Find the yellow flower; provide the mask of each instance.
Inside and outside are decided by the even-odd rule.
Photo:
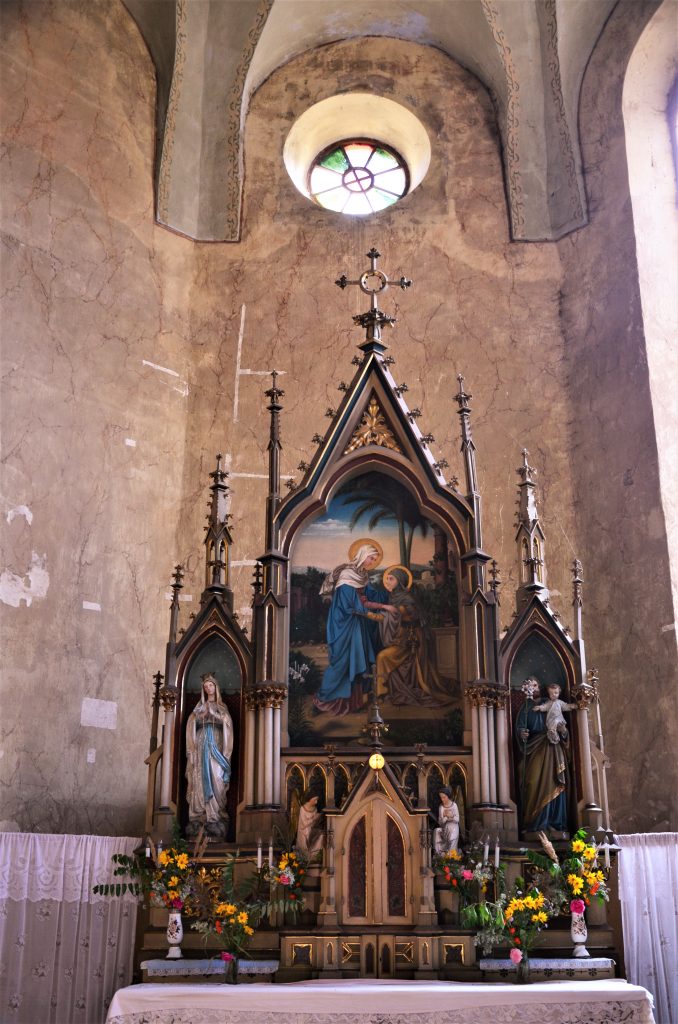
[[[584,860],[591,861],[596,858],[596,851],[595,847],[591,846],[587,846],[583,851],[582,855]]]
[[[177,865],[179,869],[183,870],[187,868],[189,860],[187,853],[182,853],[177,856]]]
[[[235,916],[230,916],[228,919],[228,923],[230,924],[234,924],[236,919]]]
[[[174,888],[178,887],[179,883],[179,878],[175,875],[173,875],[170,879],[168,883],[169,887]]]
[[[158,856],[158,861],[161,865],[165,866],[170,863],[172,859],[168,851],[163,850]]]
[[[244,928],[245,933],[250,936],[254,934],[254,929],[251,927],[246,925]]]
[[[246,912],[242,911],[238,916],[238,923],[245,925],[248,921],[248,915]]]
[[[574,874],[570,874],[567,878],[568,883],[572,889],[574,895],[579,895],[583,889],[584,883],[583,879],[579,876]]]
[[[451,850],[445,855],[445,859],[449,859],[451,860],[458,861],[462,859],[462,856],[460,852],[456,850]]]
[[[575,839],[572,843],[572,851],[575,853],[582,853],[585,849],[586,845],[584,841],[580,839]]]
[[[167,894],[169,898],[169,899],[174,900],[178,899],[179,897],[178,891],[174,889],[169,889]]]
[[[535,899],[535,904],[538,909],[544,906],[545,901],[545,897],[543,893],[539,893],[539,895]]]
[[[227,915],[235,915],[237,911],[237,907],[231,903],[225,903],[223,913]]]
[[[536,909],[536,903],[535,898],[529,895],[524,898],[524,904],[525,908],[533,910]]]
[[[216,916],[221,916],[227,914],[227,906],[224,902],[217,904],[215,908],[215,912]]]
[[[532,915],[532,921],[536,923],[545,924],[548,919],[548,915],[542,911]]]

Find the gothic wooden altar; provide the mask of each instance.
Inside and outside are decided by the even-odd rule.
[[[265,509],[247,511],[265,520],[265,547],[254,571],[252,636],[246,635],[235,616],[228,572],[233,540],[225,507],[229,484],[219,455],[211,477],[204,589],[198,614],[180,630],[179,615],[182,568],[175,567],[165,674],[156,676],[153,727],[148,765],[147,834],[167,842],[175,816],[186,833],[195,829],[186,793],[187,725],[207,675],[216,680],[233,729],[228,798],[217,820],[207,820],[208,859],[215,862],[229,849],[250,862],[278,827],[284,830],[302,793],[315,795],[324,819],[319,858],[306,879],[307,908],[300,920],[257,934],[254,951],[275,951],[282,961],[279,977],[445,977],[471,970],[476,960],[472,934],[460,928],[453,898],[433,869],[432,844],[442,788],[448,786],[457,804],[462,846],[471,836],[500,847],[510,878],[525,871],[524,849],[538,828],[549,828],[555,843],[585,824],[591,831],[609,826],[596,673],[587,669],[582,628],[582,566],[573,562],[573,632],[568,631],[548,595],[545,535],[539,520],[535,476],[526,451],[519,457],[516,551],[520,582],[515,613],[502,627],[499,566],[483,548],[482,513],[472,432],[472,398],[459,375],[455,399],[464,468],[461,482],[431,452],[433,437],[418,426],[422,411],[408,407],[406,385],[397,383],[381,332],[394,322],[377,303],[390,284],[409,288],[407,279],[390,282],[370,250],[370,268],[355,282],[340,277],[338,286],[359,285],[371,307],[353,320],[366,331],[338,409],[328,409],[329,426],[284,496],[281,490],[280,459],[284,421],[283,394],[275,372],[266,394],[269,417],[269,490]],[[526,705],[525,679],[560,686],[560,698],[570,706],[559,817],[529,819],[529,788],[524,767],[534,703]],[[590,914],[591,946],[609,952],[611,935],[601,914]],[[545,945],[562,954],[570,947],[566,934],[550,928]],[[338,581],[353,574],[364,583],[341,596]],[[367,764],[371,752],[380,751],[386,763],[377,771]]]

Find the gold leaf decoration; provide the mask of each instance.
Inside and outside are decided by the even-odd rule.
[[[392,431],[387,424],[375,395],[371,396],[367,409],[364,411],[360,425],[356,429],[344,453],[348,454],[362,447],[373,445],[380,446],[402,454],[402,450],[395,438]]]

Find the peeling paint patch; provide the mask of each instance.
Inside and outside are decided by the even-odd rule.
[[[101,605],[95,602],[83,601],[82,606],[83,610],[94,611],[101,612]]]
[[[179,597],[179,601],[192,602],[193,599],[192,595],[187,595],[189,594],[184,595],[180,594]],[[165,595],[165,599],[172,600],[174,594],[168,591]]]
[[[96,761],[96,748],[88,748],[86,756],[86,760],[88,764],[94,764]]]
[[[81,725],[114,730],[117,728],[117,702],[91,698],[83,698],[81,706]]]
[[[26,602],[27,607],[31,606],[33,599],[44,598],[48,591],[50,580],[46,567],[47,563],[47,554],[42,555],[32,552],[31,565],[23,577],[6,568],[0,575],[0,601],[13,607],[19,607],[22,601]]]
[[[125,438],[125,445],[129,447],[136,447],[137,443],[135,439],[129,438]]]
[[[28,525],[32,525],[33,514],[29,507],[25,505],[19,505],[6,511],[6,519],[8,523],[12,522],[15,517],[22,516],[25,518]]]
[[[230,563],[231,567],[253,567],[257,564],[256,560],[235,560]]]

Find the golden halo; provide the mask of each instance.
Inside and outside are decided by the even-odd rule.
[[[348,557],[351,562],[355,558],[360,548],[364,545],[369,545],[377,551],[378,555],[378,560],[372,568],[376,568],[376,566],[380,564],[383,558],[383,549],[378,542],[371,538],[360,538],[352,543],[348,550]]]
[[[391,573],[394,569],[400,569],[404,571],[407,575],[408,579],[407,587],[405,589],[409,590],[411,588],[413,581],[413,576],[411,572],[408,568],[401,564],[392,565],[385,569],[382,575],[382,584],[386,575]]]

